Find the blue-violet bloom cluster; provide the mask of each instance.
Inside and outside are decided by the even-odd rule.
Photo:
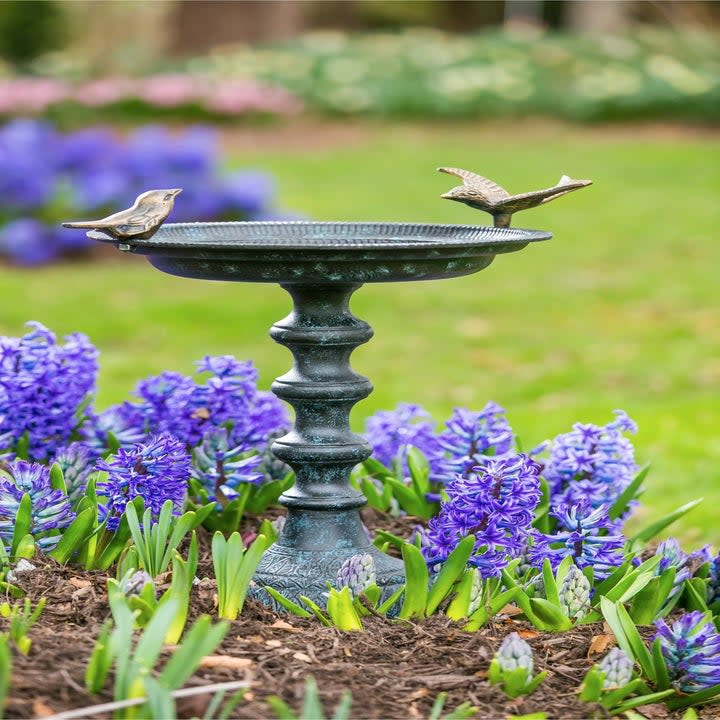
[[[669,625],[663,620],[657,620],[655,624],[658,632],[656,636],[660,638],[662,653],[667,666],[671,684],[679,690],[690,693],[698,691],[720,684],[720,635],[713,624],[700,610],[685,614]]]
[[[47,461],[59,449],[69,443],[79,423],[78,412],[88,396],[94,392],[98,367],[98,352],[85,335],[77,333],[66,336],[64,344],[59,344],[54,334],[38,322],[29,322],[30,331],[22,337],[0,337],[0,436],[5,436],[5,443],[14,446],[26,435],[28,444],[27,453],[31,460]]]
[[[685,553],[676,539],[671,537],[658,544],[655,555],[662,558],[654,571],[656,575],[660,575],[670,568],[674,568],[676,573],[672,589],[669,594],[668,600],[672,599],[682,591],[684,581],[690,579],[698,568],[704,564],[711,561],[712,557],[708,545],[690,554]]]
[[[602,505],[610,506],[632,481],[637,471],[633,446],[623,433],[637,432],[637,426],[624,411],[616,410],[617,419],[604,426],[576,423],[569,433],[558,435],[550,445],[550,454],[541,473],[548,483],[553,506],[559,503],[572,505],[580,501],[586,501],[596,508]]]
[[[88,445],[80,442],[74,442],[60,450],[55,456],[51,464],[57,463],[62,471],[69,499],[74,506],[84,495],[90,475],[95,471],[97,457]]]
[[[20,503],[25,493],[29,495],[31,503],[31,531],[39,548],[45,551],[51,550],[60,539],[59,531],[69,526],[75,518],[69,499],[61,490],[52,489],[49,468],[44,465],[18,460],[0,465],[0,539],[7,544],[12,540]]]
[[[435,424],[428,412],[418,404],[400,403],[394,411],[379,411],[367,420],[365,436],[373,448],[373,456],[382,463],[391,468],[401,477],[407,477],[406,457],[408,446],[414,446],[424,453],[429,463],[431,482],[444,484],[452,480],[458,473],[466,473],[486,456],[501,456],[511,452],[514,441],[514,435],[501,407],[490,401],[481,411],[473,411],[463,408],[455,408],[444,429],[438,434],[435,429]]]
[[[527,554],[532,565],[541,568],[545,559],[549,559],[552,569],[555,571],[565,557],[571,556],[574,562],[581,570],[587,567],[592,567],[596,579],[605,578],[624,561],[624,549],[625,539],[621,531],[619,522],[610,520],[604,505],[594,509],[590,502],[585,501],[572,505],[561,505],[550,513],[558,520],[558,525],[554,533],[547,535],[534,530],[531,534],[532,543]]]
[[[439,513],[431,519],[423,538],[423,553],[429,565],[434,566],[443,562],[465,536],[472,535],[476,538],[475,548],[469,562],[480,570],[483,577],[497,576],[510,559],[519,556],[525,546],[536,508],[541,496],[539,477],[540,466],[525,454],[519,454],[496,458],[487,458],[466,475],[458,475],[446,488],[448,500],[442,503]]]
[[[179,515],[186,500],[187,486],[191,471],[191,460],[183,443],[168,434],[151,436],[145,443],[139,443],[128,448],[120,448],[116,454],[98,462],[97,469],[107,473],[107,478],[97,483],[97,495],[105,500],[101,509],[101,519],[106,520],[108,529],[116,531],[127,504],[138,497],[142,497],[146,509],[150,509],[154,517],[158,516],[163,504],[170,499]]]
[[[504,409],[493,402],[488,402],[481,411],[473,411],[463,408],[455,408],[438,440],[440,446],[445,453],[444,476],[436,478],[446,482],[451,480],[458,474],[464,475],[475,466],[481,463],[484,457],[490,455],[497,457],[511,452],[514,442],[514,434],[504,414]]]
[[[192,476],[201,483],[207,492],[209,501],[217,500],[221,502],[230,501],[238,496],[238,487],[241,485],[262,483],[264,476],[258,471],[265,459],[259,454],[247,455],[242,445],[233,448],[229,442],[227,427],[221,427],[206,432],[200,445],[193,449],[193,459]]]
[[[270,393],[257,391],[257,372],[252,363],[239,361],[232,356],[207,357],[198,362],[199,373],[210,373],[205,382],[199,382],[180,373],[167,371],[141,381],[135,392],[140,402],[116,405],[101,413],[84,428],[88,441],[100,448],[107,443],[107,433],[112,432],[122,446],[139,442],[149,434],[168,433],[190,448],[202,443],[205,432],[225,425],[230,427],[227,444],[242,451],[263,450],[269,436],[288,427],[289,422],[284,406]]]

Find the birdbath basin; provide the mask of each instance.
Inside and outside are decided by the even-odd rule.
[[[352,370],[349,360],[353,350],[373,337],[370,326],[349,312],[349,297],[364,283],[411,281],[449,278],[474,273],[488,266],[497,255],[521,250],[529,243],[549,239],[551,233],[502,227],[390,223],[292,222],[226,222],[165,224],[149,240],[119,241],[95,230],[89,237],[114,244],[121,250],[146,255],[154,267],[173,275],[195,279],[276,283],[289,292],[293,302],[292,313],[272,326],[271,337],[294,353],[294,367],[271,385],[274,393],[291,404],[296,412],[294,429],[273,443],[272,452],[295,470],[296,482],[279,500],[289,511],[280,537],[265,555],[254,578],[251,595],[270,605],[273,601],[263,588],[269,585],[296,602],[303,594],[324,606],[324,594],[344,561],[355,554],[368,553],[375,559],[377,583],[387,596],[404,581],[402,563],[374,548],[358,513],[367,500],[349,485],[350,470],[372,454],[369,444],[349,428],[350,409],[373,390],[370,381]],[[399,322],[412,322],[412,318],[398,318]]]

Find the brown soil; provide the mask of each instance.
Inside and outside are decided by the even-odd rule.
[[[581,627],[571,632],[555,635],[535,632],[527,623],[503,616],[476,633],[468,633],[442,615],[417,623],[368,618],[365,632],[348,633],[321,626],[318,622],[289,615],[278,616],[257,603],[249,602],[215,654],[225,658],[201,667],[189,684],[196,685],[246,679],[252,685],[232,717],[255,719],[274,717],[265,699],[276,694],[299,711],[307,675],[314,675],[329,716],[346,688],[353,692],[353,718],[427,718],[437,694],[447,691],[446,713],[467,700],[478,707],[477,718],[499,718],[546,710],[550,718],[588,718],[594,709],[578,701],[576,695],[583,675],[606,648],[594,650],[611,639],[600,624]],[[6,716],[12,718],[40,717],[112,700],[111,680],[101,695],[91,696],[83,689],[85,668],[101,624],[109,617],[105,588],[106,575],[61,567],[47,560],[19,583],[34,603],[43,596],[49,601],[36,626],[29,632],[33,645],[27,658],[13,650],[12,682]],[[531,697],[511,700],[485,680],[489,662],[501,639],[510,631],[519,631],[535,649],[538,670],[549,669],[549,677]],[[206,579],[195,589],[191,616],[214,612],[214,580]],[[206,694],[178,702],[179,717],[202,717],[211,696]],[[207,537],[203,537],[199,577],[213,577]],[[381,523],[384,529],[407,536],[415,522],[410,519]],[[377,527],[381,518],[369,511],[365,520]],[[669,717],[662,706],[652,717]],[[86,717],[102,717],[88,712]]]

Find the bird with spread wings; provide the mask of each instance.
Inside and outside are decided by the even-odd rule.
[[[534,207],[576,190],[592,184],[591,180],[574,180],[564,174],[556,185],[546,189],[513,195],[496,183],[473,172],[457,168],[439,167],[439,171],[453,175],[462,179],[463,184],[452,189],[440,197],[461,202],[473,208],[492,214],[495,227],[509,227],[512,215],[516,212]]]

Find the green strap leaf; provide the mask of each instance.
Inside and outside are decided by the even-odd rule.
[[[405,543],[402,548],[402,556],[405,564],[406,584],[404,599],[399,615],[401,619],[424,618],[427,604],[429,575],[427,565],[421,551],[413,545]]]
[[[283,608],[296,615],[302,617],[312,617],[312,613],[306,610],[286,597],[270,586],[264,586],[265,591]]]
[[[81,546],[93,532],[96,520],[96,510],[92,508],[87,508],[78,514],[73,522],[63,533],[57,546],[48,554],[59,563],[64,565],[69,561],[74,553],[79,551]]]
[[[443,564],[429,592],[427,601],[426,616],[432,615],[441,603],[448,595],[455,584],[465,571],[469,557],[472,553],[475,543],[475,536],[468,536],[462,539]]]
[[[67,495],[67,489],[61,466],[57,463],[53,463],[50,470],[50,483],[53,490],[60,490],[63,494]]]
[[[228,632],[229,624],[225,622],[212,624],[210,617],[203,614],[186,633],[181,644],[165,666],[159,678],[162,683],[173,690],[180,687],[193,675],[203,658],[214,651]]]
[[[671,524],[686,514],[691,510],[702,502],[704,498],[699,498],[683,505],[672,512],[651,524],[631,537],[628,542],[632,545],[637,542],[642,543],[647,543]]]
[[[641,486],[647,476],[651,466],[647,464],[637,473],[633,480],[625,489],[609,509],[608,514],[611,520],[619,519],[629,508],[630,502],[639,495]]]
[[[32,501],[29,493],[24,493],[19,504],[16,515],[10,554],[12,557],[16,556],[17,550],[21,540],[28,534],[31,534],[32,526]]]

